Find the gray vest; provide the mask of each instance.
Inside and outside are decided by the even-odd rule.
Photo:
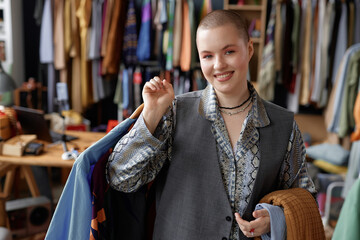
[[[216,143],[211,130],[211,122],[199,115],[198,110],[201,91],[189,93],[177,98],[177,110],[176,127],[172,155],[172,160],[161,172],[157,178],[157,194],[156,217],[154,229],[154,240],[162,240],[225,239],[229,237],[234,216],[223,183],[216,150]],[[242,217],[247,220],[253,219],[252,213],[256,205],[263,196],[277,189],[279,181],[279,174],[291,133],[293,121],[293,114],[271,103],[264,102],[270,121],[270,125],[259,129],[260,137],[260,148],[261,160],[250,202],[246,209],[245,213]],[[240,239],[247,239],[240,231]]]

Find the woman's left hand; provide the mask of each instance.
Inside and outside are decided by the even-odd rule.
[[[239,213],[235,213],[235,217],[240,229],[246,237],[252,238],[253,237],[260,236],[269,232],[270,230],[270,217],[268,211],[265,209],[260,209],[262,210],[257,210],[253,212],[253,217],[254,215],[255,220],[249,222],[241,218]]]

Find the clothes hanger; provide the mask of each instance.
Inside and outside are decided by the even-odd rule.
[[[134,119],[138,118],[142,111],[144,106],[143,102],[131,115],[129,118]]]

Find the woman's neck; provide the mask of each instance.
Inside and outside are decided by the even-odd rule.
[[[235,95],[217,94],[217,95],[219,106],[224,107],[234,107],[239,105],[248,99],[250,95],[250,91],[247,88]]]

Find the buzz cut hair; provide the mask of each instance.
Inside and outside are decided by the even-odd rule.
[[[249,41],[250,37],[248,31],[248,23],[246,19],[238,12],[233,10],[229,10],[219,9],[220,10],[215,10],[206,15],[200,22],[198,26],[198,31],[201,29],[210,29],[222,26],[228,24],[233,24],[239,32],[241,38],[242,38],[247,42]]]

